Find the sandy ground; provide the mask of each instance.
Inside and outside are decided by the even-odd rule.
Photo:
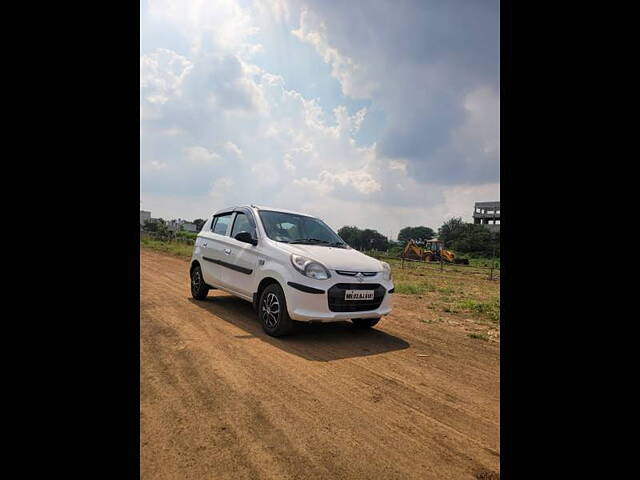
[[[301,325],[292,336],[275,339],[264,334],[249,303],[215,290],[205,302],[190,298],[187,260],[142,249],[141,254],[141,475],[143,479],[451,479],[498,478],[499,464],[499,344],[470,339],[460,326],[420,321],[430,311],[417,309],[414,297],[395,295],[393,312],[370,331],[354,330],[348,322],[324,325]]]

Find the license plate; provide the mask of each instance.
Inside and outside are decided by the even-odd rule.
[[[345,300],[372,300],[374,297],[374,290],[345,290]]]

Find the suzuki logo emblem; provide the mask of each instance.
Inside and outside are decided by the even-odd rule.
[[[355,276],[356,279],[360,282],[364,281],[363,280],[363,276],[361,272],[358,272]]]

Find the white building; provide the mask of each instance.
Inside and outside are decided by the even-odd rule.
[[[140,210],[140,225],[143,226],[145,222],[151,219],[151,213],[150,211],[146,211]]]
[[[167,226],[168,230],[174,232],[183,231],[194,232],[198,232],[197,226],[190,222],[188,222],[183,219],[178,218],[178,220],[174,219],[167,222]]]
[[[181,229],[181,225],[182,223],[180,219],[176,220],[177,219],[174,219],[170,220],[166,223],[168,230],[173,232],[180,231]]]
[[[493,232],[500,232],[500,201],[492,201],[488,202],[475,202],[473,217],[475,224],[481,224]]]

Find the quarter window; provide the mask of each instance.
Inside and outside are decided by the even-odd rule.
[[[225,235],[229,224],[231,219],[231,213],[227,214],[221,215],[214,217],[212,232],[221,235]]]

